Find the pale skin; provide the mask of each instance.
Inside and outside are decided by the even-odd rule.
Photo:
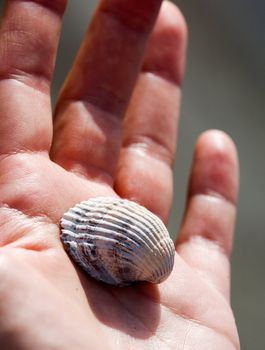
[[[59,221],[63,213],[78,202],[97,196],[119,196],[133,200],[145,206],[167,222],[172,198],[172,165],[175,155],[181,84],[183,77],[187,36],[186,24],[180,11],[172,4],[158,0],[103,0],[97,10],[72,68],[62,88],[54,115],[51,110],[50,88],[63,14],[66,6],[66,0],[38,0],[33,1],[9,0],[6,4],[0,30],[0,235],[0,341],[2,350],[39,349],[127,349],[240,350],[238,335],[230,303],[230,262],[236,210],[238,182],[238,166],[236,149],[231,139],[222,132],[214,130],[203,133],[196,143],[183,223],[177,235],[175,265],[169,279],[160,285],[140,284],[124,288],[115,288],[92,280],[76,268],[65,252],[59,238]]]

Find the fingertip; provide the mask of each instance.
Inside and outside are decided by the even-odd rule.
[[[185,17],[181,11],[178,6],[177,6],[173,3],[171,1],[165,0],[162,4],[160,14],[158,18],[158,22],[166,28],[164,29],[170,29],[177,33],[181,38],[187,39],[188,32],[188,28]]]
[[[147,50],[143,66],[143,70],[149,72],[153,72],[167,79],[172,81],[178,85],[181,85],[183,79],[186,57],[186,52],[188,31],[185,19],[179,8],[173,3],[168,1],[164,1],[161,8],[155,27],[149,41],[148,50]]]
[[[232,138],[228,134],[221,130],[215,129],[209,129],[211,130],[204,131],[199,137],[196,143],[196,150],[202,147],[206,148],[207,151],[210,151],[212,147],[213,152],[217,152],[221,154],[231,154],[231,155],[235,160],[237,157],[237,151],[236,146]]]
[[[232,203],[235,204],[237,200],[239,178],[239,171],[237,150],[234,142],[231,137],[224,132],[219,130],[208,130],[200,135],[197,141],[195,149],[192,172],[190,184],[190,195],[199,194],[214,194],[222,197]]]
[[[162,0],[152,0],[138,1],[136,6],[135,1],[129,0],[103,0],[100,4],[100,11],[105,13],[109,13],[121,23],[125,24],[125,27],[130,28],[138,32],[147,32],[151,30],[153,26],[159,11],[161,4]]]

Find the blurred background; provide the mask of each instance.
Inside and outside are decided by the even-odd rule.
[[[238,147],[241,169],[241,184],[234,254],[232,260],[232,304],[240,335],[242,350],[265,350],[264,334],[265,328],[265,206],[265,116],[265,2],[260,0],[224,0],[220,1],[204,0],[181,0],[176,2],[185,15],[189,28],[189,41],[188,60],[184,87],[177,157],[175,167],[175,199],[169,226],[171,234],[175,235],[180,224],[185,200],[185,193],[194,144],[200,133],[209,128],[222,129],[232,136]],[[97,1],[87,0],[69,0],[69,5],[65,16],[53,88],[53,101],[73,60]]]

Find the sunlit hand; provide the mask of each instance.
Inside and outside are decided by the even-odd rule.
[[[200,137],[196,146],[185,215],[176,246],[175,267],[169,279],[157,287],[146,283],[124,288],[110,287],[89,278],[75,267],[64,251],[60,241],[58,223],[63,213],[78,202],[97,196],[119,196],[137,201],[167,221],[172,198],[172,163],[174,159],[181,83],[184,69],[186,38],[186,27],[182,16],[172,3],[165,2],[154,28],[161,0],[102,0],[59,97],[54,117],[51,110],[50,89],[65,0],[8,0],[6,4],[0,31],[0,258],[0,342],[2,350],[41,349],[79,350],[84,349],[128,349],[239,350],[239,342],[229,299],[229,259],[232,243],[238,182],[237,155],[232,141],[223,133],[216,131],[206,132]]]

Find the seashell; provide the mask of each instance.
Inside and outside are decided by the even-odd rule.
[[[140,281],[147,281],[153,283],[160,283],[168,277],[173,268],[175,251],[173,243],[165,226],[159,218],[142,206],[126,199],[120,199],[108,197],[98,197],[79,203],[64,214],[61,220],[61,239],[66,250],[73,260],[91,276],[96,279],[112,285],[125,286]]]

